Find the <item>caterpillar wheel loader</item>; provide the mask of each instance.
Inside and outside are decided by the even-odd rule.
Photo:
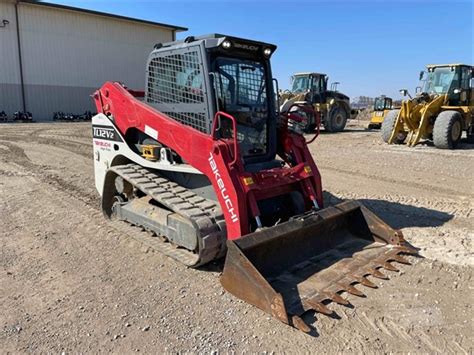
[[[431,140],[437,148],[446,149],[455,149],[461,140],[462,132],[466,131],[468,142],[474,143],[474,66],[462,64],[441,64],[439,65],[427,65],[426,71],[420,71],[420,80],[423,84],[417,88],[415,97],[411,97],[407,89],[399,90],[403,96],[409,96],[409,100],[404,100],[400,109],[390,111],[382,124],[381,131],[382,139],[388,144],[402,144],[406,142],[411,148],[423,140]]]
[[[380,129],[383,121],[388,113],[393,107],[393,103],[392,98],[383,95],[375,98],[373,110],[370,122],[368,126],[369,129]]]
[[[297,73],[291,77],[292,85],[292,89],[283,91],[280,95],[279,99],[281,112],[287,112],[290,107],[291,109],[302,117],[303,121],[300,125],[304,132],[310,133],[313,132],[317,125],[317,119],[316,115],[308,115],[308,110],[299,109],[292,104],[296,103],[300,108],[306,106],[312,107],[315,112],[320,115],[320,119],[326,131],[333,132],[339,132],[344,130],[347,120],[351,118],[351,110],[349,97],[337,91],[337,86],[340,82],[333,82],[328,91],[328,75],[319,73]]]
[[[307,312],[333,313],[327,305],[331,301],[345,305],[350,304],[340,293],[364,295],[354,284],[377,287],[367,276],[386,278],[380,269],[397,270],[391,262],[408,263],[402,255],[417,252],[404,239],[401,232],[394,230],[361,204],[352,200],[324,209],[320,174],[303,136],[289,129],[288,121],[301,118],[291,113],[281,114],[277,111],[275,90],[269,59],[276,49],[275,45],[222,35],[208,35],[157,45],[148,58],[145,92],[129,90],[119,82],[107,82],[93,94],[98,113],[92,120],[96,188],[100,194],[103,212],[113,226],[186,265],[195,268],[226,255],[221,281],[224,288],[234,295],[260,308],[285,323],[308,333],[312,328],[301,318]]]

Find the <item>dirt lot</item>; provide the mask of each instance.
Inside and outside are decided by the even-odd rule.
[[[348,198],[359,199],[394,227],[401,228],[407,239],[421,250],[422,258],[411,258],[413,266],[401,266],[401,273],[390,272],[390,281],[376,280],[379,290],[363,288],[368,298],[348,297],[354,308],[329,304],[338,314],[332,318],[317,314],[313,324],[318,331],[311,336],[284,325],[257,309],[224,292],[219,283],[222,263],[216,263],[203,270],[190,270],[112,228],[101,214],[93,177],[90,124],[0,124],[0,348],[2,352],[48,351],[53,352],[95,352],[99,350],[118,352],[208,351],[313,352],[387,352],[472,353],[474,348],[473,333],[473,253],[472,240],[474,236],[474,146],[463,144],[457,151],[441,151],[429,146],[409,147],[382,145],[378,133],[367,131],[355,124],[342,134],[322,134],[311,147],[322,174],[327,204]]]

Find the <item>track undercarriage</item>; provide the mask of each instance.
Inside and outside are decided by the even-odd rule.
[[[134,164],[127,164],[109,169],[107,179],[114,180],[114,184],[108,184],[102,198],[102,203],[104,214],[111,218],[121,220],[142,228],[152,233],[173,247],[170,252],[167,247],[160,251],[190,267],[197,267],[224,255],[226,235],[225,224],[221,210],[216,202],[200,197],[193,192],[151,171]]]

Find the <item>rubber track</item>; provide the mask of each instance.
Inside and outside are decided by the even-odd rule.
[[[170,210],[181,215],[191,221],[200,232],[201,238],[199,242],[199,254],[177,246],[163,239],[151,236],[148,232],[139,229],[123,221],[113,221],[114,227],[132,235],[136,239],[140,239],[147,245],[190,267],[197,267],[224,255],[226,236],[224,217],[217,202],[203,198],[188,189],[136,164],[129,164],[111,167],[109,170],[120,176],[139,190]]]

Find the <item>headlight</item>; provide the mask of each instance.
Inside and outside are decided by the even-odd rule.
[[[270,57],[270,56],[272,53],[271,49],[269,48],[265,48],[263,52],[264,56],[269,57]]]
[[[222,43],[222,47],[225,49],[227,49],[231,48],[232,44],[229,40],[224,40]]]

